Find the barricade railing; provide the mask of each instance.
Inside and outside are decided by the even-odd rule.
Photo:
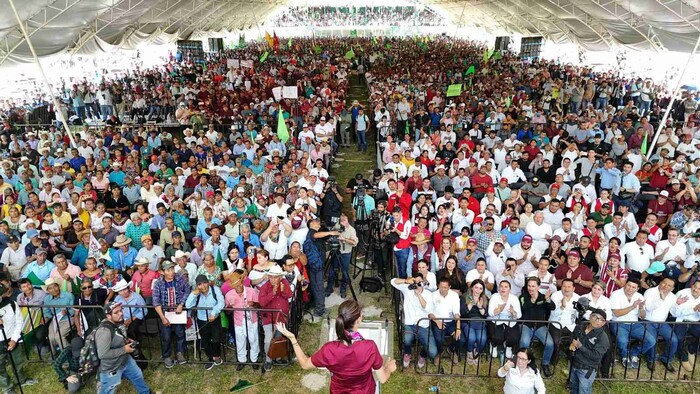
[[[266,360],[267,350],[273,337],[280,337],[273,324],[263,325],[266,315],[272,315],[272,322],[285,320],[288,330],[298,335],[302,317],[302,298],[298,287],[297,292],[291,301],[289,314],[277,309],[251,308],[223,308],[221,313],[214,321],[221,325],[221,330],[213,335],[221,334],[220,349],[220,356],[223,362],[230,364],[262,365]],[[187,324],[170,324],[168,329],[152,305],[127,305],[122,305],[129,316],[143,316],[143,319],[134,319],[126,328],[127,337],[139,341],[141,356],[136,360],[140,362],[157,363],[163,362],[162,347],[167,341],[171,347],[170,353],[173,359],[184,344],[185,356],[188,363],[209,363],[201,333],[209,322],[210,307],[183,308],[182,313],[186,314]],[[29,362],[52,362],[63,348],[70,347],[71,340],[86,323],[89,331],[97,327],[104,317],[102,305],[31,305],[19,307],[24,316],[22,336],[24,349]],[[287,355],[279,360],[270,360],[276,365],[290,365],[294,355],[291,344],[287,341]],[[197,317],[202,310],[205,314],[206,320],[201,320]],[[163,312],[174,312],[176,308],[163,308]],[[55,320],[55,316],[64,316]]]
[[[404,295],[394,288],[394,308],[401,347],[399,361],[406,354],[411,354],[411,366],[419,374],[434,376],[454,376],[498,378],[496,371],[507,361],[505,348],[510,347],[513,357],[520,347],[535,349],[535,361],[540,370],[545,361],[551,366],[555,376],[570,372],[572,354],[569,349],[573,333],[559,322],[529,320],[479,319],[421,318],[414,327],[404,325],[401,303]],[[686,383],[700,381],[700,369],[694,356],[700,349],[700,322],[609,322],[603,327],[610,341],[610,347],[597,369],[596,380],[607,381],[666,383]],[[553,347],[551,360],[544,360],[544,348],[551,343]],[[418,367],[420,355],[425,356],[425,366]],[[460,336],[455,338],[456,323],[462,330]],[[665,361],[670,358],[672,370],[666,368]],[[496,329],[500,325],[514,325],[507,329]],[[546,327],[546,332],[535,333],[542,327]],[[405,353],[409,346],[412,352]],[[427,324],[427,328],[416,328]],[[525,330],[525,326],[534,327]]]

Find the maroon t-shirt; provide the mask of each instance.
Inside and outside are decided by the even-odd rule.
[[[314,366],[327,368],[332,374],[330,389],[330,394],[375,394],[375,383],[372,371],[382,368],[383,360],[375,343],[370,340],[360,340],[349,346],[339,341],[328,342],[310,358]]]
[[[584,281],[594,281],[594,275],[591,269],[583,264],[579,264],[579,265],[572,273],[570,277],[573,281],[580,276],[580,279]],[[555,271],[554,275],[557,280],[561,280],[567,278],[567,274],[570,268],[568,264],[565,263],[558,266]],[[585,294],[590,293],[591,289],[587,288],[575,283],[575,293],[580,296]]]

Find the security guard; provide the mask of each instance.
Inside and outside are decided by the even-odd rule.
[[[591,389],[596,376],[596,367],[601,364],[602,358],[609,349],[610,343],[608,336],[605,332],[604,327],[607,321],[606,312],[600,309],[591,308],[590,320],[586,323],[579,324],[575,329],[573,335],[573,339],[569,349],[573,353],[572,368],[570,379],[571,394],[587,394],[591,392]]]

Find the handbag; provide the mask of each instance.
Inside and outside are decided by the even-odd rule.
[[[288,341],[286,337],[282,336],[283,337],[277,337],[272,339],[268,352],[267,356],[273,360],[278,359],[286,358],[288,355]]]
[[[393,246],[394,245],[398,243],[400,239],[398,234],[397,234],[394,232],[390,232],[390,233],[386,235],[385,239],[386,243]]]
[[[363,277],[360,282],[360,287],[363,291],[371,293],[379,292],[384,288],[384,284],[379,277]]]

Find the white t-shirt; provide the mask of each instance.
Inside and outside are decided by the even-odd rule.
[[[643,301],[646,299],[636,291],[629,300],[627,296],[624,292],[624,288],[616,290],[612,293],[610,298],[611,304],[611,308],[613,312],[611,321],[624,322],[637,322],[639,319],[639,308],[634,308],[626,314],[621,316],[615,316],[614,310],[618,310],[628,308],[637,300]]]

